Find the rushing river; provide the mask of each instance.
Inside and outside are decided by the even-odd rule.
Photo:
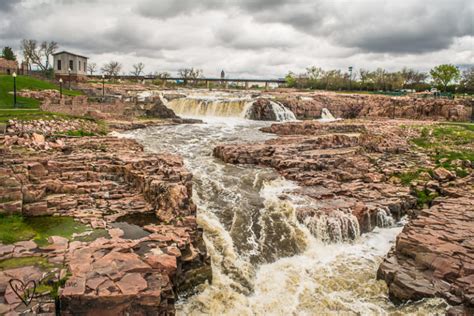
[[[198,222],[204,230],[204,238],[212,260],[213,283],[201,285],[194,297],[182,298],[177,305],[179,315],[324,315],[328,314],[349,315],[443,315],[446,308],[444,300],[432,299],[400,306],[393,305],[388,299],[386,284],[375,279],[377,269],[383,257],[389,250],[401,229],[400,225],[387,228],[377,228],[371,233],[363,235],[351,243],[326,244],[314,238],[305,226],[297,222],[294,209],[304,203],[294,192],[296,184],[283,179],[272,169],[249,166],[237,166],[224,163],[212,156],[212,150],[219,143],[262,141],[275,136],[259,132],[259,128],[270,123],[251,121],[234,117],[206,117],[201,117],[207,124],[199,124],[155,127],[129,132],[124,136],[139,140],[149,151],[177,153],[183,157],[187,166],[194,176],[194,187],[193,198],[198,207]],[[191,106],[187,103],[181,105],[183,110]]]

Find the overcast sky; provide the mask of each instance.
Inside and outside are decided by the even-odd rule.
[[[358,69],[383,67],[393,71],[406,65],[423,71],[441,63],[452,63],[458,65],[474,65],[474,1],[470,0],[217,0],[0,0],[0,46],[11,46],[17,51],[21,39],[54,40],[60,44],[60,49],[89,56],[91,61],[101,65],[108,60],[116,60],[124,64],[124,71],[130,72],[132,64],[142,61],[146,65],[145,72],[168,71],[174,75],[179,68],[194,67],[203,69],[206,76],[218,76],[222,68],[231,77],[283,77],[290,69],[298,73],[312,64],[326,69],[339,68],[345,70],[351,65]]]

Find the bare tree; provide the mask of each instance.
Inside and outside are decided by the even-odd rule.
[[[183,78],[185,84],[187,84],[187,81],[190,80],[194,80],[199,78],[202,76],[203,72],[202,70],[193,68],[183,68],[178,71],[178,76],[182,78]]]
[[[171,77],[170,73],[166,72],[160,72],[162,73],[156,72],[155,71],[154,76],[157,77],[159,79],[166,79]]]
[[[56,52],[59,47],[57,42],[52,41],[48,43],[47,41],[43,41],[40,48],[42,53],[45,58],[45,68],[46,70],[50,68],[49,66],[50,66],[49,62],[50,60],[50,56],[51,56]]]
[[[145,67],[145,65],[141,62],[137,63],[139,64],[134,64],[133,67],[133,71],[130,73],[136,77],[140,77],[141,73],[142,74]]]
[[[25,60],[30,67],[31,64],[36,65],[43,71],[49,70],[50,66],[50,58],[53,53],[58,49],[58,44],[53,41],[49,42],[43,41],[39,47],[36,40],[28,40],[24,39],[21,43],[21,46]]]
[[[97,71],[97,64],[95,63],[88,63],[87,67],[87,71],[89,72],[91,76]]]
[[[104,65],[101,69],[102,72],[106,75],[110,77],[114,77],[115,78],[120,72],[122,68],[122,66],[119,62],[115,61],[110,61],[110,62]]]

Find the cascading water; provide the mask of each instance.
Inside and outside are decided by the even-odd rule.
[[[196,117],[223,117],[248,118],[248,114],[254,103],[256,101],[249,96],[231,97],[233,98],[223,97],[219,95],[215,96],[190,95],[189,97],[175,99],[164,103],[167,107],[171,109],[177,114],[181,116]],[[288,109],[281,104],[273,100],[269,100],[276,121],[287,121],[296,120],[295,115]]]
[[[324,121],[335,121],[336,119],[332,114],[327,108],[323,108],[321,114],[321,120]]]
[[[292,112],[281,104],[275,101],[270,101],[273,110],[276,116],[278,122],[279,121],[294,121],[297,119],[296,118],[293,112]]]
[[[166,106],[172,109],[176,114],[186,116],[202,116],[225,117],[245,117],[246,112],[251,103],[249,100],[243,99],[230,100],[197,98],[190,97],[192,98],[181,98],[173,100],[167,103]]]
[[[239,166],[223,163],[212,156],[212,148],[220,143],[264,141],[275,136],[259,132],[259,128],[271,123],[251,121],[240,118],[206,119],[206,124],[199,124],[155,127],[129,132],[125,136],[138,140],[150,151],[157,152],[166,151],[180,154],[194,177],[193,199],[198,206],[198,222],[204,231],[204,238],[212,263],[213,283],[199,286],[197,295],[178,301],[178,315],[262,315],[369,314],[423,314],[444,313],[446,306],[443,300],[431,299],[396,307],[387,299],[387,288],[384,282],[376,280],[375,275],[379,264],[392,245],[401,227],[377,228],[371,233],[360,236],[358,224],[351,214],[341,213],[331,217],[320,217],[313,222],[299,223],[295,211],[297,207],[303,207],[305,203],[297,194],[296,185],[283,179],[272,169],[249,166]],[[388,225],[387,218],[380,211],[380,226]]]

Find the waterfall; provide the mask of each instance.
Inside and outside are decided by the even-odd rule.
[[[395,222],[389,211],[386,209],[380,208],[377,210],[376,217],[376,222],[378,227],[382,227],[382,228],[386,227],[390,227],[394,225],[396,223]]]
[[[351,214],[339,211],[329,216],[324,214],[322,215],[316,215],[312,217],[307,217],[304,221],[304,223],[316,238],[324,242],[340,242],[354,240],[360,236],[360,227],[357,218]]]
[[[336,119],[327,108],[323,108],[322,111],[321,116],[321,120],[328,121],[332,121],[336,120]]]
[[[210,99],[192,98],[181,98],[170,101],[165,105],[172,109],[177,115],[192,116],[206,116],[229,117],[237,117],[244,118],[248,108],[251,105],[247,99],[229,99],[225,100],[209,98]]]
[[[270,101],[273,111],[275,114],[277,121],[295,121],[296,119],[294,113],[281,104],[275,101]]]
[[[184,116],[201,117],[228,117],[252,119],[249,115],[255,102],[250,97],[228,98],[223,98],[210,95],[208,96],[190,97],[175,99],[164,103],[167,107],[171,109],[178,115]],[[281,104],[275,101],[269,100],[270,107],[267,109],[273,112],[272,118],[277,121],[289,121],[296,120],[295,114]],[[261,118],[255,118],[258,120]]]

